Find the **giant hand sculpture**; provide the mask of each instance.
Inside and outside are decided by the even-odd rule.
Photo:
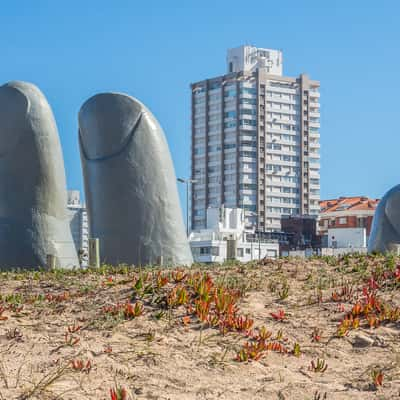
[[[67,198],[65,174],[62,153],[55,121],[50,107],[41,91],[34,85],[23,82],[12,82],[0,87],[0,268],[9,267],[36,267],[45,265],[47,255],[56,256],[56,265],[62,267],[77,266],[78,262],[66,212]]]
[[[387,192],[379,203],[376,209],[373,220],[372,228],[369,240],[368,247],[368,252],[380,252],[384,253],[395,250],[394,245],[400,245],[400,185],[397,185]]]
[[[165,263],[175,265],[192,264],[192,257],[185,232],[178,195],[174,170],[168,146],[162,129],[153,115],[141,102],[125,94],[111,93],[97,94],[88,100],[82,107],[79,114],[79,137],[87,206],[91,235],[100,239],[100,250],[102,261],[113,264],[123,263],[139,265],[157,263],[161,258]]]

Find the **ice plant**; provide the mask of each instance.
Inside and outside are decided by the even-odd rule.
[[[160,270],[157,274],[156,278],[156,282],[157,288],[160,288],[164,286],[168,283],[168,277],[165,275],[161,273],[161,271]]]
[[[82,372],[89,373],[92,367],[92,364],[90,360],[87,360],[86,362],[80,359],[76,359],[71,361],[71,366],[73,370]]]
[[[112,276],[108,276],[106,280],[101,283],[101,284],[103,287],[106,286],[110,287],[116,284],[115,283],[115,282]]]
[[[312,333],[311,336],[313,342],[319,342],[321,339],[322,335],[322,331],[320,329],[316,328],[314,328]]]
[[[360,315],[362,313],[362,309],[363,309],[361,304],[360,302],[356,302],[351,311],[351,312],[353,315],[354,316]]]
[[[270,342],[264,345],[265,349],[265,350],[269,350],[281,353],[287,353],[288,351],[286,347],[280,343],[275,341],[271,342]]]
[[[318,373],[316,372],[322,373],[326,371],[328,366],[325,361],[324,359],[320,359],[318,357],[315,363],[313,359],[311,362],[311,366],[310,364],[309,370]]]
[[[132,319],[142,315],[144,311],[144,308],[142,303],[141,302],[137,302],[133,304],[131,303],[126,303],[123,310],[123,314],[126,320],[127,319]]]
[[[170,307],[174,307],[187,304],[189,300],[189,295],[185,287],[181,286],[176,286],[167,296],[167,303]]]
[[[210,325],[212,326],[219,325],[220,331],[223,335],[230,331],[245,332],[249,332],[249,331],[253,325],[254,321],[247,317],[232,315],[228,314],[226,317],[222,317],[214,316],[217,318],[211,318],[211,321],[216,321],[216,323]]]
[[[46,300],[50,302],[61,302],[66,301],[70,299],[70,293],[68,292],[63,292],[62,294],[56,295],[49,293],[45,295]]]
[[[258,340],[267,340],[271,337],[272,333],[273,332],[268,331],[266,327],[264,326],[260,327],[262,328],[258,328],[258,332],[256,336],[255,334],[255,339]]]
[[[274,339],[278,340],[282,340],[286,341],[287,339],[283,337],[283,330],[281,329],[279,329],[276,335],[276,338]]]
[[[337,330],[337,334],[339,337],[343,337],[347,335],[348,335],[349,330],[351,325],[351,323],[350,319],[346,318],[344,319],[343,319],[339,325]]]
[[[172,280],[176,283],[182,282],[187,276],[187,274],[182,270],[171,271],[171,276]]]
[[[124,388],[119,387],[114,389],[115,388],[110,389],[111,400],[128,400],[127,390]]]
[[[5,308],[6,307],[0,306],[0,320],[2,320],[3,321],[8,319],[8,317],[3,315],[2,315],[5,310]]]
[[[383,372],[380,370],[374,370],[371,372],[371,376],[373,381],[373,385],[377,388],[378,386],[382,386],[383,382]]]
[[[74,333],[78,332],[81,328],[81,326],[76,324],[76,322],[74,322],[74,324],[67,327],[67,331],[70,333]]]
[[[67,332],[65,334],[65,344],[69,346],[74,346],[78,344],[80,340],[80,338],[73,335]]]
[[[279,311],[275,313],[270,313],[270,314],[275,320],[279,321],[283,321],[285,318],[285,311],[283,309],[279,309],[281,310],[277,310]]]
[[[254,343],[246,342],[243,346],[241,350],[237,353],[236,360],[240,362],[255,361],[259,360],[264,354],[265,350],[266,350],[264,342],[258,342]]]
[[[237,296],[233,294],[233,292],[227,290],[221,287],[219,287],[219,288],[215,290],[214,298],[215,308],[216,313],[220,315],[229,312],[236,312],[237,310],[235,303],[237,300]]]
[[[294,345],[293,351],[293,355],[297,357],[299,357],[301,354],[300,344],[296,342]]]
[[[203,322],[207,320],[208,314],[210,307],[210,303],[206,301],[200,299],[195,301],[195,311],[198,318]]]

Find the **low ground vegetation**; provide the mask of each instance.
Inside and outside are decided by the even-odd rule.
[[[390,256],[354,254],[339,258],[327,257],[304,260],[292,258],[257,262],[170,269],[149,267],[137,268],[103,266],[98,270],[54,271],[16,271],[0,273],[0,399],[100,399],[104,400],[165,399],[391,399],[400,397],[400,259]]]

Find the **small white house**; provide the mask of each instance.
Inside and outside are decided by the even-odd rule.
[[[279,244],[277,240],[268,239],[250,230],[246,230],[243,215],[243,210],[239,208],[208,208],[206,218],[206,229],[202,229],[198,231],[192,231],[189,237],[190,244],[195,262],[210,263],[221,263],[230,259],[236,259],[243,262],[265,258],[275,258],[279,256]]]

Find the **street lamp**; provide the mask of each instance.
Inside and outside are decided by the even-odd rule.
[[[181,183],[186,184],[186,223],[187,237],[189,237],[189,184],[196,183],[197,181],[193,179],[191,179],[177,178],[177,181]]]

